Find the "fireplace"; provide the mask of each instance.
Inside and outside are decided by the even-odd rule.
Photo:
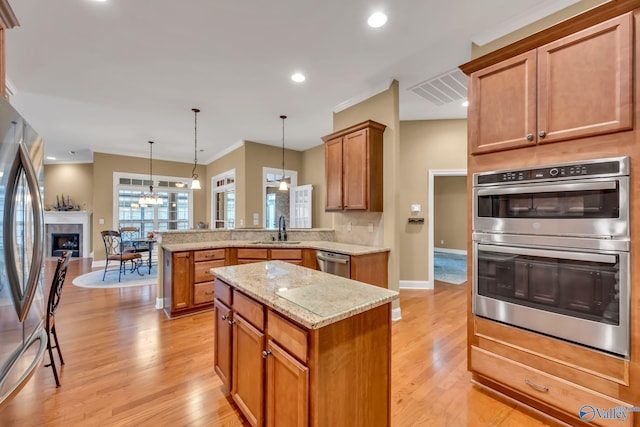
[[[52,233],[51,238],[51,252],[52,256],[57,257],[61,256],[64,251],[72,250],[72,257],[79,257],[79,245],[80,233]]]
[[[60,256],[53,253],[55,242],[53,235],[77,235],[76,239],[71,238],[71,242],[77,242],[77,246],[70,248],[64,247],[57,250],[73,250],[73,256],[85,258],[91,257],[91,244],[90,240],[91,234],[91,229],[90,225],[91,215],[91,211],[46,211],[44,216],[46,240],[47,256],[52,257]],[[65,244],[64,240],[61,244]]]

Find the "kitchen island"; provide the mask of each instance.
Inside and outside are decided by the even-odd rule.
[[[390,426],[391,301],[398,298],[397,292],[279,261],[269,261],[242,265],[214,268],[210,271],[215,277],[214,327],[215,331],[215,368],[225,387],[251,425],[372,426]]]

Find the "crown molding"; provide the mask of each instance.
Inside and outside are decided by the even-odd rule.
[[[367,90],[337,105],[332,109],[333,113],[338,113],[365,100],[374,96],[380,93],[389,89],[394,79],[390,78],[386,80],[375,85],[371,87]]]
[[[3,28],[10,29],[20,25],[20,24],[8,1],[9,0],[0,0],[0,21],[3,27]]]

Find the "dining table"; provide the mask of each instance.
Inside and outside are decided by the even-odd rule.
[[[135,238],[128,241],[134,253],[139,253],[148,252],[148,255],[146,259],[142,259],[140,264],[137,269],[139,275],[144,275],[140,268],[142,264],[146,264],[148,268],[148,274],[151,274],[152,262],[153,249],[157,242],[156,238]]]

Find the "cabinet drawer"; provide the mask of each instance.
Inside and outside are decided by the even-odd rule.
[[[253,259],[268,260],[268,249],[254,248],[238,248],[237,251],[237,256],[238,260],[243,259]]]
[[[271,249],[271,260],[302,260],[302,249]]]
[[[212,260],[216,260],[225,259],[225,248],[221,249],[202,250],[194,251],[194,260],[195,262]]]
[[[194,264],[194,283],[198,283],[202,282],[213,281],[214,277],[209,271],[211,268],[222,267],[224,266],[224,260],[211,260],[213,261],[198,262]]]
[[[213,302],[214,298],[214,281],[209,282],[201,283],[194,285],[194,305],[209,303]]]
[[[270,310],[267,311],[267,335],[288,351],[288,352],[301,361],[306,364],[308,360],[308,332],[277,314]]]
[[[580,409],[585,406],[608,411],[609,408],[632,407],[630,405],[554,376],[476,347],[471,346],[471,370],[503,384],[532,398],[564,412],[579,419]],[[612,418],[606,419],[596,414],[593,419],[587,420],[595,425],[612,426],[633,426],[634,413],[629,411],[624,422],[620,419]]]
[[[228,306],[232,306],[232,293],[230,285],[215,277],[214,286],[214,290],[215,298],[219,300]]]
[[[233,310],[239,314],[254,326],[261,331],[264,331],[264,306],[240,292],[236,291],[233,294]]]

